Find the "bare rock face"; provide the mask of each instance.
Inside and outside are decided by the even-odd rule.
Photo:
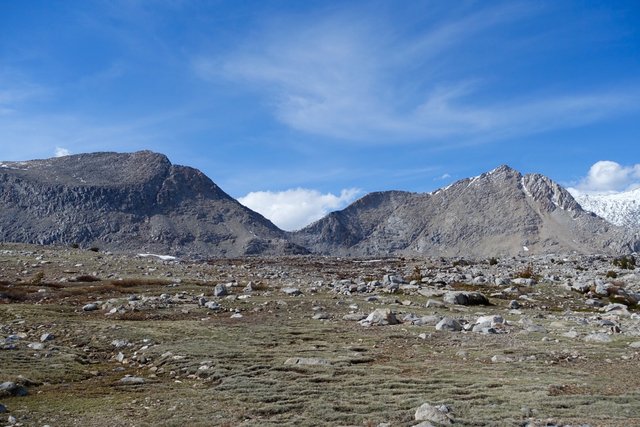
[[[288,242],[285,233],[263,217],[243,206],[229,196],[201,172],[193,168],[172,165],[164,155],[143,151],[129,154],[105,153],[84,154],[44,160],[0,163],[0,240],[13,242],[93,246],[103,249],[214,256],[231,256],[264,254],[305,253],[304,249]]]
[[[474,178],[460,180],[448,187],[431,193],[384,192],[368,194],[341,211],[335,212],[292,235],[294,241],[318,253],[360,256],[387,254],[446,256],[475,256],[479,257],[568,252],[589,253],[626,253],[638,248],[637,240],[626,231],[611,224],[591,213],[584,211],[567,191],[548,178],[537,174],[523,175],[507,166],[503,166]]]

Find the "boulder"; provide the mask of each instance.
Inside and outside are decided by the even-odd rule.
[[[459,291],[451,291],[444,294],[443,299],[444,302],[449,304],[466,305],[490,305],[489,301],[486,296],[479,292]]]

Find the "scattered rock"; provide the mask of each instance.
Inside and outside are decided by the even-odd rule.
[[[50,341],[54,339],[56,337],[51,333],[45,333],[41,335],[40,340],[42,342]]]
[[[424,403],[417,409],[414,417],[416,421],[426,421],[433,422],[441,424],[449,425],[453,423],[453,421],[450,412],[450,408],[446,405],[434,406],[428,403]]]
[[[29,346],[28,347],[34,350],[43,350],[45,347],[43,343],[31,343],[27,345]]]
[[[328,360],[320,358],[289,358],[283,363],[286,365],[329,365],[331,364]]]
[[[378,308],[368,315],[366,319],[360,321],[360,323],[367,326],[372,325],[382,326],[387,325],[394,325],[400,323],[393,312],[387,308]]]
[[[486,296],[479,292],[457,291],[451,291],[444,294],[443,299],[444,302],[449,304],[464,305],[489,305],[489,301]]]
[[[136,385],[145,384],[145,379],[141,377],[130,376],[128,375],[119,380],[120,385],[121,384],[128,385]]]
[[[5,382],[0,384],[0,397],[5,396],[10,396],[23,397],[28,395],[28,390],[24,386],[17,384],[13,382]]]
[[[226,296],[228,293],[227,287],[223,284],[219,284],[215,286],[214,291],[214,295],[215,297],[219,297]]]
[[[89,312],[92,311],[98,310],[99,307],[98,304],[94,303],[91,303],[87,304],[82,307],[83,311]]]
[[[436,324],[435,328],[436,330],[447,331],[457,332],[462,330],[462,326],[459,321],[453,318],[449,317],[445,317]]]
[[[289,296],[297,296],[302,295],[302,293],[298,288],[290,287],[286,287],[281,289],[282,292]]]
[[[494,363],[509,363],[514,361],[513,359],[505,355],[495,355],[491,358],[491,362]]]

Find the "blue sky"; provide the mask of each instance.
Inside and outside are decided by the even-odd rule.
[[[226,191],[287,229],[296,228],[371,191],[395,189],[422,192],[507,164],[523,172],[537,172],[584,191],[623,191],[640,183],[640,6],[638,2],[554,1],[191,1],[75,0],[59,1],[0,1],[0,160],[21,160],[96,151],[131,151],[149,149],[167,154],[174,163],[198,167]]]

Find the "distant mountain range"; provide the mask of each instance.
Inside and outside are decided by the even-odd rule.
[[[505,165],[477,177],[459,181],[446,188],[423,194],[395,191],[373,193],[297,232],[286,233],[262,216],[238,203],[201,172],[189,167],[172,165],[164,155],[144,151],[129,154],[95,153],[21,162],[0,162],[0,240],[6,242],[91,246],[116,251],[133,251],[204,257],[299,254],[311,253],[346,256],[420,255],[449,256],[455,255],[476,257],[565,252],[621,254],[637,250],[640,246],[637,237],[627,229],[613,225],[592,213],[585,211],[565,189],[542,175],[523,175]]]
[[[607,220],[613,224],[631,229],[640,230],[640,188],[629,191],[612,194],[584,194],[577,192],[572,192],[573,196],[584,209],[592,212]]]

